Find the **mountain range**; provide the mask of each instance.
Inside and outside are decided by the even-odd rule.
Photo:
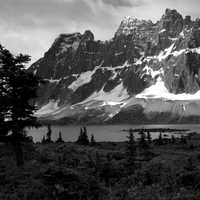
[[[40,86],[36,103],[39,109],[36,113],[40,120],[47,121],[54,123],[95,123],[99,124],[106,123],[131,123],[135,124],[148,123],[196,123],[200,122],[200,18],[194,20],[189,16],[184,17],[175,10],[167,9],[159,21],[155,23],[150,20],[142,20],[131,17],[125,17],[120,24],[112,39],[105,41],[95,40],[93,33],[88,29],[84,33],[60,34],[46,53],[28,69],[37,75],[43,78],[45,83]]]

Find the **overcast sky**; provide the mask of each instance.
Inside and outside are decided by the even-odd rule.
[[[200,16],[200,0],[0,0],[0,43],[11,51],[16,52],[25,53],[32,56],[32,62],[43,56],[44,52],[48,50],[54,40],[60,33],[83,32],[87,29],[90,29],[94,34],[96,39],[106,40],[111,38],[114,34],[122,19],[126,16],[131,16],[139,18],[148,19],[155,21],[160,19],[166,8],[176,8],[183,16],[190,15],[195,18]]]

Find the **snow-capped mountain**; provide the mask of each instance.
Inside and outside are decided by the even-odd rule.
[[[42,85],[38,92],[39,96],[37,103],[39,109],[36,114],[40,118],[46,120],[52,120],[67,123],[75,122],[102,123],[108,122],[113,123],[146,123],[175,122],[198,122],[200,118],[200,19],[192,20],[190,16],[183,17],[175,10],[166,9],[165,13],[158,22],[154,23],[152,21],[140,20],[130,17],[125,17],[112,39],[104,42],[95,40],[92,32],[86,30],[84,34],[77,33],[71,34],[61,34],[42,58],[32,65],[29,69],[46,80],[46,84]]]

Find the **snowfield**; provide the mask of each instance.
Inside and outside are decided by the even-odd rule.
[[[93,69],[95,70],[85,72],[80,74],[80,76],[76,79],[78,80],[75,80],[72,84],[68,86],[68,88],[73,90],[74,91],[75,91],[81,86],[85,84],[90,82],[92,78],[92,76],[96,71],[97,68]]]
[[[200,100],[200,91],[199,91],[194,94],[186,94],[188,93],[176,94],[170,93],[166,87],[163,80],[162,81],[161,77],[158,77],[156,83],[148,88],[147,88],[141,93],[137,95],[136,94],[136,98],[151,99],[160,99],[177,100],[184,100],[182,101],[189,100]]]
[[[57,101],[49,101],[49,103],[40,108],[35,114],[38,118],[39,117],[45,115],[54,113],[55,111],[59,109],[58,103],[60,102]]]
[[[92,95],[85,100],[77,104],[82,104],[86,103],[90,101],[103,101],[104,103],[103,102],[102,106],[106,105],[110,105],[112,106],[116,105],[123,104],[124,101],[129,98],[129,95],[126,89],[123,87],[123,83],[120,83],[119,85],[109,92],[105,92],[104,93],[103,88],[98,92],[93,93]]]

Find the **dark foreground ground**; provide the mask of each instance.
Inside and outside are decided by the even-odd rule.
[[[49,144],[25,144],[24,149],[25,165],[21,168],[16,167],[14,154],[10,145],[0,145],[0,200],[100,200],[195,200],[200,200],[200,154],[199,137],[194,137],[185,144],[180,143],[159,145],[151,144],[148,149],[143,149],[137,148],[137,154],[133,167],[127,164],[127,143],[98,143],[94,146],[83,146],[73,143]]]

